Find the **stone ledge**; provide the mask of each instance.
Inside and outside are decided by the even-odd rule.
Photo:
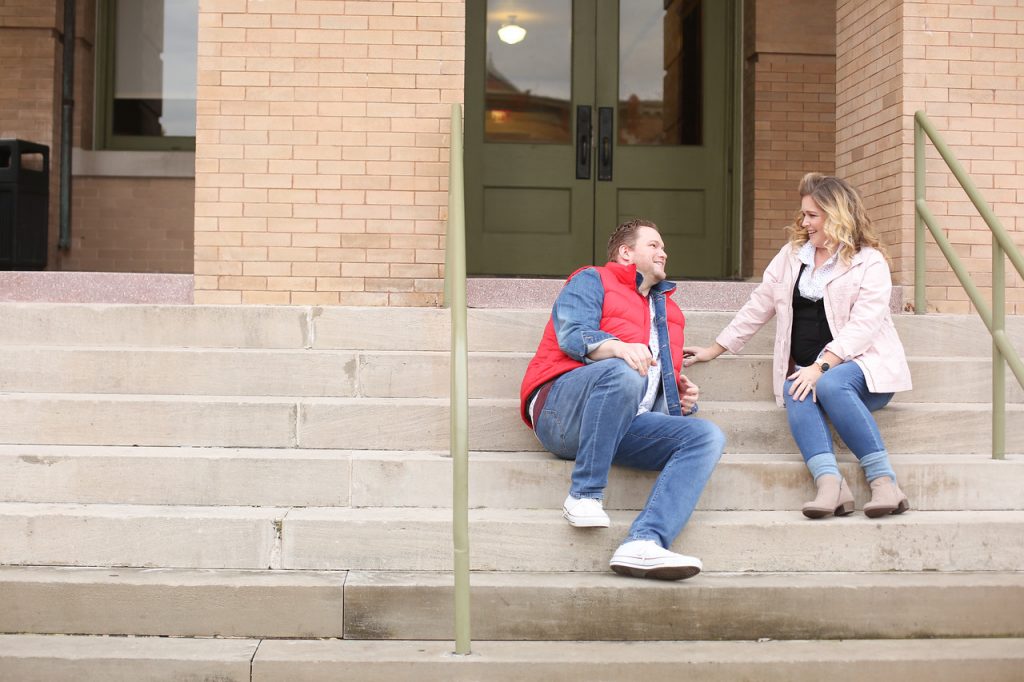
[[[0,275],[0,302],[98,303],[185,304],[193,304],[194,275],[188,274],[68,272],[48,271],[2,271]],[[563,286],[563,279],[505,278],[469,278],[467,282],[467,299],[469,308],[513,309],[549,309]],[[680,283],[673,298],[684,311],[736,311],[745,303],[758,282],[718,281],[685,281]],[[903,305],[902,287],[894,285],[890,307],[893,313],[901,313]]]
[[[562,279],[498,278],[469,278],[467,282],[467,299],[470,308],[549,308],[553,303],[564,282]],[[741,281],[695,281],[680,281],[673,298],[684,311],[736,311],[744,304],[759,282]],[[903,304],[902,286],[894,286],[890,306],[893,313],[902,312]]]
[[[190,274],[68,272],[46,271],[0,271],[0,302],[13,302],[86,303],[193,304],[194,277]]]

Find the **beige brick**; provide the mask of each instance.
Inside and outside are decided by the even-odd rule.
[[[240,303],[252,305],[276,305],[274,304],[286,305],[292,303],[290,292],[284,291],[243,291],[241,298]],[[221,303],[221,301],[205,301],[208,303]]]
[[[339,304],[340,300],[337,293],[327,292],[295,292],[291,294],[291,303],[295,305],[332,305]]]
[[[310,277],[339,277],[342,273],[342,264],[338,263],[324,262],[304,262],[291,265],[291,274],[295,276]]]

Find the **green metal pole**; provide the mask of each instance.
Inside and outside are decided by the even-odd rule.
[[[1018,272],[1024,278],[1024,253],[1015,244],[970,177],[951,150],[922,111],[917,111],[915,118],[968,196],[1002,248],[1006,257],[1013,263]]]
[[[914,124],[914,183],[915,217],[915,243],[914,300],[915,314],[926,314],[926,294],[925,290],[926,270],[925,228],[921,214],[917,207],[925,198],[925,176],[926,166],[925,161],[924,134],[919,119],[915,115]]]
[[[993,237],[992,252],[992,327],[993,341],[992,345],[993,363],[992,385],[993,389],[992,406],[992,446],[994,459],[1005,459],[1005,427],[1006,423],[1005,400],[1005,379],[1006,361],[996,341],[996,335],[1005,331],[1005,262],[1004,253],[997,240]]]
[[[462,109],[455,103],[452,108],[450,129],[451,133],[449,186],[448,253],[450,257],[446,264],[446,281],[450,282],[449,303],[451,314],[451,414],[450,432],[453,479],[454,593],[456,654],[470,655],[470,614],[468,490],[468,358],[466,280],[465,218],[463,164]]]

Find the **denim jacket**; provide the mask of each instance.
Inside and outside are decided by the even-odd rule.
[[[564,353],[575,360],[587,364],[595,362],[586,356],[603,343],[616,337],[600,328],[603,313],[604,289],[600,275],[595,268],[587,268],[580,271],[568,281],[555,301],[552,312],[552,320],[559,346]],[[667,322],[666,299],[676,288],[675,283],[665,280],[652,287],[649,294],[654,303],[655,317],[658,332],[660,355],[659,363],[662,379],[661,386],[653,410],[674,415],[681,415],[681,409],[677,378],[674,369]],[[636,273],[636,286],[638,290],[642,282],[642,274]],[[648,300],[643,298],[643,306],[648,306]]]

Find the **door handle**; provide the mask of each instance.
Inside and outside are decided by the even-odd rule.
[[[576,165],[576,179],[591,179],[591,145],[592,129],[591,110],[590,106],[578,105],[576,115],[577,144]]]
[[[610,107],[599,107],[598,136],[599,140],[598,161],[598,181],[611,181],[613,174],[613,155],[612,138],[614,127],[614,109]]]

